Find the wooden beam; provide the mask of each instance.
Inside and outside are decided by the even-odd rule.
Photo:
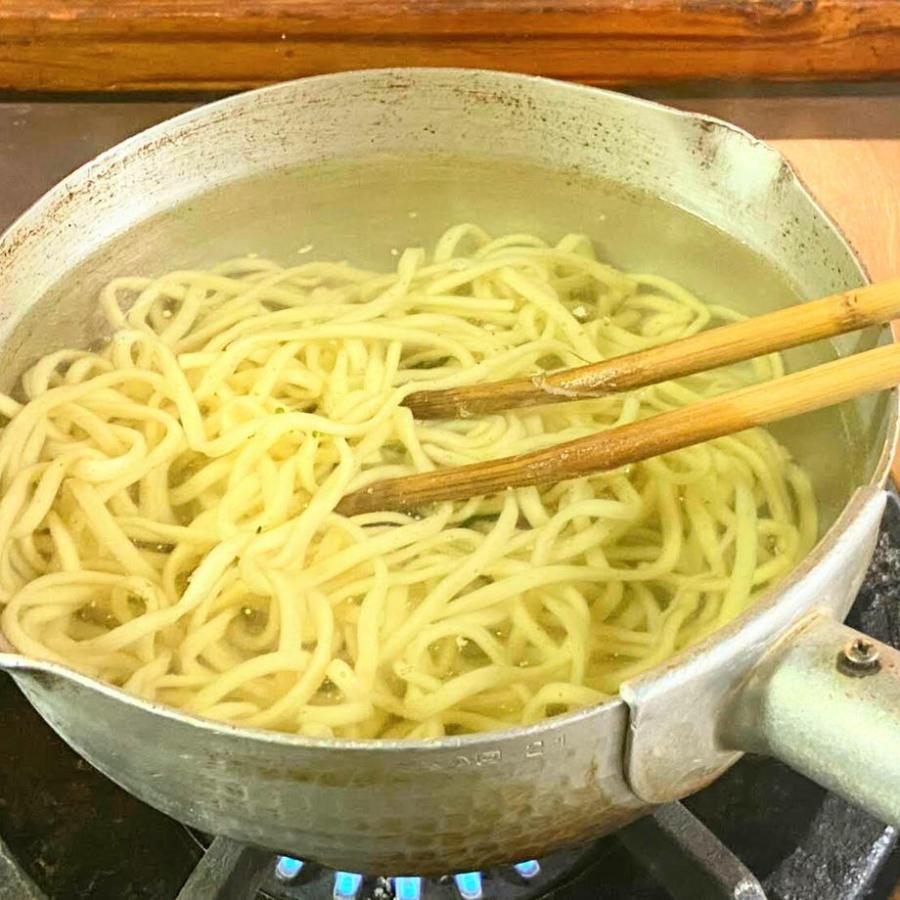
[[[234,90],[307,75],[356,68],[417,65],[498,68],[607,85],[683,82],[696,79],[845,80],[900,77],[900,4],[881,0],[517,0],[125,0],[1,0],[0,5],[0,91],[109,91]]]

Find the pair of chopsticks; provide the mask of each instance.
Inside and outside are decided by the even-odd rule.
[[[409,510],[432,502],[463,499],[531,485],[543,485],[602,472],[702,442],[836,404],[864,394],[890,388],[900,383],[900,344],[891,344],[732,392],[659,415],[537,451],[489,461],[381,481],[344,496],[336,510],[346,515],[385,510]],[[418,419],[468,417],[510,409],[607,396],[734,363],[882,323],[900,316],[900,283],[899,279],[856,289],[703,332],[653,348],[588,365],[539,376],[410,394],[404,402]]]

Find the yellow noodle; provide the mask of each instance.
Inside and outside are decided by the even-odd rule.
[[[348,519],[333,512],[341,496],[376,480],[523,452],[596,432],[782,373],[781,359],[772,357],[624,395],[455,421],[417,423],[401,402],[411,391],[535,374],[660,344],[739,317],[658,275],[622,273],[596,259],[587,237],[569,234],[553,245],[526,233],[493,238],[474,224],[449,228],[431,253],[404,250],[393,273],[375,273],[322,261],[288,268],[254,257],[226,261],[209,271],[174,271],[157,278],[118,278],[101,291],[100,305],[115,334],[101,350],[59,350],[40,359],[21,379],[23,403],[0,394],[0,413],[9,419],[0,438],[0,624],[6,637],[24,654],[63,663],[145,698],[230,722],[322,737],[423,738],[508,727],[604,701],[622,684],[737,616],[806,554],[818,535],[815,500],[808,477],[768,432],[757,429],[592,478],[422,509],[419,514],[371,513]]]

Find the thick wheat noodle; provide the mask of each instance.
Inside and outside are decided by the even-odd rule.
[[[429,258],[417,248],[402,252],[395,272],[382,275],[327,261],[286,268],[251,256],[212,269],[116,279],[101,292],[111,338],[99,351],[65,350],[47,355],[22,376],[22,401],[0,395],[0,412],[10,418],[0,439],[0,592],[3,634],[25,655],[57,661],[145,698],[242,725],[340,738],[425,737],[507,727],[606,700],[627,680],[723,625],[793,567],[817,538],[816,508],[808,478],[770,434],[758,429],[597,477],[424,509],[418,517],[389,512],[345,518],[332,511],[342,496],[375,480],[531,450],[645,416],[781,373],[775,357],[630,394],[473,419],[416,423],[401,401],[413,390],[444,388],[572,366],[682,337],[737,314],[701,301],[659,275],[627,275],[597,261],[587,238],[570,234],[553,246],[524,233],[492,239],[475,225],[448,229]]]

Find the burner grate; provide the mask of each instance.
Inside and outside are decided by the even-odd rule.
[[[661,807],[655,814],[623,830],[617,838],[601,840],[576,851],[559,851],[540,860],[528,860],[512,866],[430,879],[415,877],[365,877],[360,874],[336,871],[280,855],[264,857],[225,838],[215,838],[176,900],[231,900],[237,882],[243,886],[243,896],[251,896],[254,891],[271,900],[530,900],[560,896],[575,883],[602,876],[597,870],[613,844],[619,840],[662,883],[673,900],[768,900],[757,878],[705,826],[680,803]]]
[[[264,859],[255,858],[261,865],[253,883],[260,896],[269,900],[539,900],[606,855],[602,840],[584,847],[553,853],[540,860],[526,860],[511,866],[449,875],[439,878],[370,876],[333,870],[315,863],[271,854]],[[176,900],[226,900],[234,882],[230,872],[231,867],[248,865],[240,854],[240,845],[225,838],[209,838],[191,830],[192,837],[207,851]]]

